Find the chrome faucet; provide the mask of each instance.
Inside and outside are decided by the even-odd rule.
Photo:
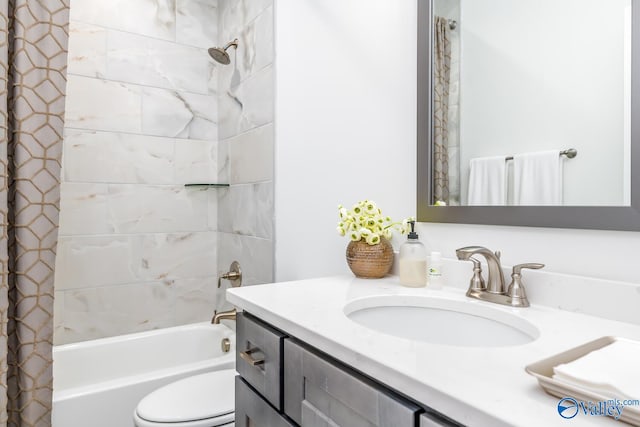
[[[524,264],[520,264],[513,267],[512,280],[507,289],[505,285],[504,275],[500,261],[500,252],[496,251],[495,253],[484,247],[476,246],[471,246],[462,248],[456,250],[456,254],[459,260],[467,260],[472,261],[474,265],[473,276],[470,283],[470,286],[466,294],[469,297],[495,303],[517,307],[528,307],[529,304],[521,278],[522,273],[521,270],[526,268],[531,269],[539,269],[544,267],[544,264],[532,263]],[[472,255],[482,255],[486,258],[489,271],[488,276],[487,285],[485,288],[480,264]]]
[[[478,246],[468,246],[456,250],[456,254],[459,260],[469,260],[474,255],[482,255],[486,258],[489,271],[488,274],[487,286],[485,291],[494,294],[503,294],[505,290],[505,281],[503,272],[500,261],[500,252],[496,251],[495,253],[484,247]]]

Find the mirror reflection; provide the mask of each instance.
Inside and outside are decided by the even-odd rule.
[[[451,205],[600,206],[628,206],[630,202],[630,158],[631,0],[433,0],[432,69],[431,203]]]

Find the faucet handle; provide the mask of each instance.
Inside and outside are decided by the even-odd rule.
[[[544,265],[546,264],[536,263],[523,263],[525,264],[520,264],[513,266],[512,271],[512,275],[516,274],[520,275],[522,269],[540,269],[546,266]]]
[[[540,269],[544,267],[544,264],[536,263],[525,263],[513,266],[512,279],[507,291],[507,294],[509,305],[516,307],[527,307],[530,305],[522,282],[521,275],[522,269]]]
[[[230,281],[232,287],[237,287],[241,286],[242,282],[242,273],[240,265],[237,261],[233,261],[228,272],[223,274],[218,277],[218,288],[222,287],[221,286],[221,279],[225,279]]]
[[[485,283],[482,274],[481,262],[474,257],[470,257],[468,261],[472,261],[473,265],[473,276],[470,282],[469,290],[476,290],[478,291],[486,289]]]

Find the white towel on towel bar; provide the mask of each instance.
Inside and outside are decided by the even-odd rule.
[[[506,199],[506,165],[505,156],[475,158],[470,160],[470,171],[468,197],[467,205],[488,206],[505,205]]]
[[[514,204],[531,206],[540,205],[562,205],[563,201],[563,156],[560,155],[560,150],[546,151],[514,155],[514,163],[513,167],[514,179]]]

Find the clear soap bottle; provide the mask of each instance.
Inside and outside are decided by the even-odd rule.
[[[412,287],[422,287],[426,286],[427,280],[427,252],[425,247],[419,240],[419,236],[414,230],[415,226],[415,222],[411,220],[411,231],[408,236],[407,241],[401,245],[399,253],[399,263],[400,283],[405,286]]]

